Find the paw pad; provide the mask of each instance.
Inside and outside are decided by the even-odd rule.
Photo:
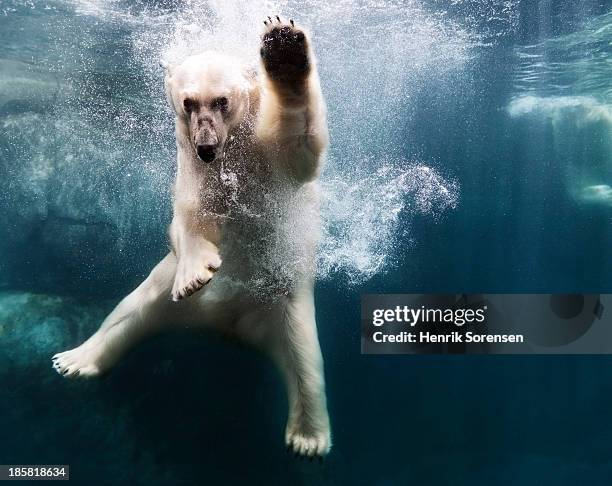
[[[261,56],[268,75],[273,79],[288,82],[297,81],[304,78],[308,72],[310,67],[306,37],[304,32],[295,27],[295,23],[291,19],[288,23],[282,21],[278,15],[273,19],[268,16],[268,20],[264,20],[267,30],[262,37]]]

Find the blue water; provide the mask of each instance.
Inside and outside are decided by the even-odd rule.
[[[421,1],[293,2],[108,0],[0,0],[0,464],[70,464],[73,484],[160,484],[467,485],[607,485],[612,479],[610,408],[612,401],[612,359],[605,357],[362,357],[359,353],[359,295],[370,292],[612,292],[612,5],[605,1]],[[256,56],[261,18],[276,11],[300,20],[312,31],[329,112],[331,145],[322,179],[324,230],[316,291],[318,325],[324,359],[335,448],[323,464],[302,462],[286,454],[282,445],[286,400],[281,380],[267,360],[214,338],[161,337],[136,349],[109,375],[93,383],[68,382],[53,373],[48,357],[90,336],[117,300],[136,286],[167,251],[166,229],[171,215],[170,189],[174,171],[173,125],[163,91],[160,59],[177,60],[197,50],[216,48],[247,58]]]

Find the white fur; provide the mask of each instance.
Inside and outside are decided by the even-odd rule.
[[[252,345],[268,354],[279,367],[287,384],[289,409],[285,441],[296,453],[308,456],[325,455],[332,446],[324,387],[323,364],[317,336],[313,292],[315,251],[318,235],[318,195],[316,178],[320,170],[321,155],[327,144],[325,109],[313,57],[310,52],[312,66],[304,90],[296,97],[286,97],[265,74],[265,69],[258,75],[235,59],[212,53],[187,58],[180,66],[167,66],[166,88],[169,100],[176,114],[176,131],[178,166],[175,189],[174,216],[170,231],[173,249],[153,270],[147,279],[115,308],[95,334],[78,348],[54,355],[54,367],[66,377],[90,377],[107,371],[136,343],[156,333],[179,327],[195,329],[211,328]],[[203,104],[218,96],[228,97],[231,111],[218,130],[226,136],[224,154],[210,164],[196,158],[190,130],[190,120],[183,107],[184,96],[193,97]],[[177,293],[195,282],[187,295]],[[211,280],[199,291],[196,284]]]

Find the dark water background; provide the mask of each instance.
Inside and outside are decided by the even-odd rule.
[[[255,28],[268,5],[236,2],[87,2],[0,0],[0,378],[0,464],[70,464],[74,484],[343,484],[606,485],[612,480],[611,442],[612,360],[607,357],[376,357],[359,355],[359,294],[371,292],[612,292],[612,120],[611,71],[612,5],[604,1],[408,2],[283,3],[278,9],[312,26],[329,110],[332,145],[324,178],[326,234],[316,295],[320,338],[324,356],[335,448],[323,464],[303,462],[285,454],[282,441],[287,404],[280,378],[265,359],[215,338],[163,337],[138,347],[110,375],[93,382],[68,382],[53,373],[48,357],[87,338],[117,301],[139,283],[167,250],[165,230],[170,218],[170,187],[174,166],[172,121],[165,107],[158,58],[184,55],[186,38],[197,37],[195,48],[217,46],[248,51],[256,45]],[[197,27],[181,31],[176,24],[193,22]],[[427,166],[435,176],[424,176],[415,168]]]

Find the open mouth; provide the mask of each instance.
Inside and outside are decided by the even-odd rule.
[[[216,158],[216,152],[214,147],[204,146],[198,146],[196,151],[198,156],[202,161],[210,163],[211,162]]]

